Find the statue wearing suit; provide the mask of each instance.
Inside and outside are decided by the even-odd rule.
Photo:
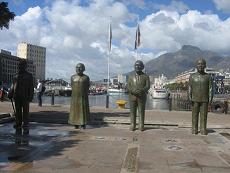
[[[204,69],[206,68],[206,61],[203,59],[199,59],[197,62],[197,71],[196,73],[191,75],[189,79],[189,98],[192,103],[192,131],[193,135],[198,133],[198,129],[199,115],[200,113],[200,133],[203,135],[207,135],[207,128],[206,130],[207,125],[207,121],[208,107],[209,103],[211,103],[213,98],[213,89],[212,78],[209,74],[205,73]]]
[[[16,130],[16,134],[21,134],[23,129],[23,134],[28,135],[29,133],[29,103],[32,101],[34,92],[33,78],[32,74],[26,71],[27,65],[27,61],[23,59],[22,58],[19,62],[19,70],[18,74],[14,77],[9,94],[10,99],[14,98],[16,110],[16,122],[15,126]]]
[[[131,131],[134,131],[136,126],[136,118],[138,112],[139,120],[139,128],[142,132],[144,129],[145,107],[147,97],[147,93],[150,88],[150,83],[149,76],[142,72],[143,68],[144,70],[144,65],[142,61],[138,60],[135,63],[134,67],[135,69],[135,73],[130,75],[128,79],[128,90],[129,94],[130,110],[131,125],[130,128]]]

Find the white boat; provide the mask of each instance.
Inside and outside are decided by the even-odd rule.
[[[126,90],[121,88],[120,89],[114,88],[109,88],[108,91],[108,93],[126,93]]]
[[[169,96],[169,92],[164,88],[151,88],[149,92],[153,99],[168,99]]]

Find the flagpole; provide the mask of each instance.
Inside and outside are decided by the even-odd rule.
[[[109,108],[109,91],[110,77],[110,50],[108,53],[108,63],[107,68],[108,72],[107,77],[107,88],[106,103],[106,108]]]
[[[139,17],[138,15],[137,26],[136,33],[135,44],[135,48],[134,48],[136,51],[136,62],[138,59],[138,48],[140,45],[140,34],[139,21]]]
[[[106,108],[109,108],[109,92],[110,76],[110,61],[111,47],[112,46],[111,43],[112,45],[111,41],[112,37],[111,22],[111,17],[110,15],[109,28],[109,36],[108,43],[109,41],[108,52],[108,58],[107,71],[108,69],[107,78],[107,87],[106,102]]]
[[[139,46],[138,44],[136,51],[136,62],[138,59],[138,46]],[[137,24],[139,28],[139,15],[138,17]]]

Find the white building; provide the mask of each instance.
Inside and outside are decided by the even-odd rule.
[[[120,74],[118,74],[117,78],[119,83],[126,83],[127,79],[128,78],[124,75]]]
[[[224,81],[224,85],[226,86],[230,86],[230,73],[229,72],[225,72],[223,75],[225,76]]]
[[[193,68],[195,69],[191,69],[181,73],[175,77],[176,84],[177,83],[184,83],[189,81],[189,79],[190,75],[197,72],[197,69]],[[206,67],[205,72],[213,76],[217,76],[220,75],[220,72],[217,71],[212,68],[207,68]]]
[[[154,84],[153,84],[155,88],[162,88],[166,85],[164,84],[167,84],[168,80],[167,77],[162,74],[161,76],[160,74],[158,78],[154,78]]]
[[[21,58],[26,58],[24,59],[32,60],[34,65],[35,65],[35,80],[39,79],[41,80],[45,80],[45,73],[46,55],[46,48],[44,47],[39,46],[30,44],[28,43],[22,42],[21,44],[20,42],[17,48],[17,56]]]

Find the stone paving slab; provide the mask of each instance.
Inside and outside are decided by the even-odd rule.
[[[113,173],[128,173],[132,172],[149,173],[195,173],[199,172],[216,173],[225,173],[230,172],[230,116],[221,114],[209,113],[208,122],[208,136],[196,135],[191,135],[191,112],[167,111],[162,111],[150,110],[146,111],[146,129],[143,133],[139,131],[129,132],[129,110],[125,109],[108,109],[95,107],[91,107],[91,114],[101,125],[87,126],[87,130],[77,130],[66,124],[68,118],[69,106],[61,106],[63,105],[37,107],[35,104],[31,104],[31,117],[36,122],[40,121],[44,123],[31,123],[30,136],[18,136],[14,135],[13,123],[8,123],[0,124],[0,172],[36,172],[40,173],[51,172],[60,172]],[[4,102],[0,104],[0,112],[10,112],[11,107],[9,103]]]
[[[31,123],[31,132],[29,137],[17,136],[14,135],[14,130],[11,123],[1,125],[0,130],[0,172],[23,172],[28,173],[63,172],[70,173],[74,172],[97,173],[131,173],[135,172],[140,173],[195,173],[199,172],[214,173],[220,172],[227,173],[230,171],[230,140],[224,134],[230,134],[230,129],[217,129],[210,132],[208,136],[198,135],[192,135],[190,129],[174,127],[148,128],[143,132],[138,131],[130,132],[127,125],[114,125],[113,127],[99,126],[87,126],[87,130],[79,130],[67,125]]]

